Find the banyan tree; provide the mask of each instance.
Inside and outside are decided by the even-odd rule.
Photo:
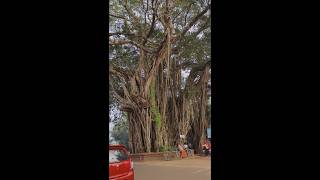
[[[121,111],[127,114],[129,125],[129,148],[132,153],[159,151],[159,147],[169,147],[181,142],[180,135],[187,135],[198,151],[201,147],[200,142],[204,135],[209,121],[209,95],[211,80],[211,52],[210,48],[211,34],[211,0],[111,0],[109,6],[109,77],[110,97],[113,103],[117,104]]]

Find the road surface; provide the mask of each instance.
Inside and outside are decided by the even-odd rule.
[[[192,159],[187,159],[168,161],[156,161],[138,162],[134,162],[135,178],[137,180],[165,180],[197,180],[199,179],[204,180],[211,180],[211,159],[207,157],[196,157]]]

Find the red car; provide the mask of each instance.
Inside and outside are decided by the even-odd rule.
[[[130,157],[127,150],[126,150],[125,146],[121,145],[109,145],[109,179],[112,180],[134,180],[134,172],[132,159]]]

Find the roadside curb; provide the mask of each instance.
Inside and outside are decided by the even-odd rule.
[[[207,157],[203,157],[197,154],[183,158],[180,158],[176,156],[176,152],[160,152],[158,153],[148,153],[132,154],[130,155],[132,159],[133,162],[140,162],[157,161],[175,161],[180,160],[197,159],[203,159]]]

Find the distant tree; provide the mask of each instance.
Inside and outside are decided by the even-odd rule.
[[[129,147],[128,142],[128,131],[129,127],[128,126],[128,122],[126,116],[122,116],[122,118],[117,121],[111,133],[111,135],[117,143],[125,145],[127,148]]]

